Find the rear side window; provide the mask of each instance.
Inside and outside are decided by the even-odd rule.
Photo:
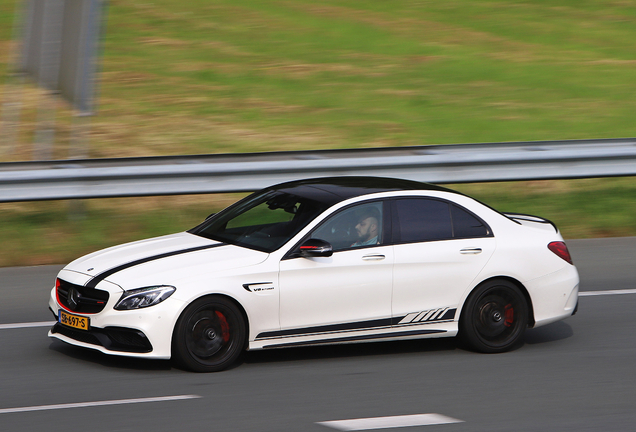
[[[493,235],[486,224],[474,215],[463,208],[443,200],[423,198],[406,198],[393,200],[394,213],[393,222],[394,243],[408,243],[452,239],[486,237]]]
[[[454,233],[453,238],[467,238],[486,237],[490,235],[490,230],[481,220],[465,210],[455,205],[451,205],[453,227]]]
[[[430,199],[408,198],[395,200],[395,207],[396,215],[393,230],[397,237],[394,241],[402,243],[418,242],[447,239],[452,238],[452,224],[451,219],[450,206],[447,202]]]

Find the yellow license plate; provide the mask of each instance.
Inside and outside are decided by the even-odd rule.
[[[59,322],[63,325],[83,330],[89,330],[90,320],[88,317],[84,317],[71,314],[59,309]]]

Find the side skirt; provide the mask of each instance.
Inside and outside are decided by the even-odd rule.
[[[305,346],[310,345],[322,345],[344,343],[367,342],[385,340],[394,340],[403,338],[407,338],[415,336],[431,335],[435,334],[446,333],[446,330],[419,330],[421,331],[400,332],[390,333],[379,335],[375,335],[353,336],[341,338],[324,339],[313,341],[291,342],[287,343],[267,345],[263,346],[264,349]]]
[[[268,338],[267,340],[257,339],[249,343],[249,350],[284,348],[289,347],[297,347],[315,345],[325,345],[355,343],[427,338],[448,337],[456,336],[458,329],[457,321],[447,321],[428,325],[415,325],[399,326],[403,328],[392,327],[340,332],[328,334],[320,334],[306,335],[291,337],[284,337]]]

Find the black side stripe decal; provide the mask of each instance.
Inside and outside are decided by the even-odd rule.
[[[424,311],[411,313],[402,318],[397,324],[402,325],[428,323],[454,319],[456,311],[456,308],[450,309],[448,307],[444,308],[431,309]]]
[[[217,244],[201,246],[181,250],[173,251],[136,260],[113,268],[97,275],[88,281],[85,286],[91,288],[95,288],[97,284],[113,274],[131,267],[153,261],[172,256],[218,247],[227,245],[224,243],[217,243]]]
[[[264,332],[257,335],[255,340],[264,339],[306,335],[320,333],[329,333],[342,331],[361,330],[366,330],[375,328],[390,327],[399,325],[401,326],[405,324],[403,321],[409,316],[403,316],[373,320],[347,323],[318,326],[285,330]],[[417,324],[436,323],[444,321],[449,321],[453,319],[456,309],[450,309],[441,316],[432,321],[412,323],[410,325]],[[447,310],[443,308],[436,311],[444,311]],[[407,325],[414,318],[412,316]],[[408,315],[419,315],[417,313]]]
[[[255,339],[273,338],[278,337],[300,335],[304,334],[319,333],[333,332],[347,330],[356,330],[380,327],[387,327],[391,326],[393,320],[389,318],[375,320],[338,324],[302,328],[277,331],[264,332],[257,335]]]
[[[270,348],[289,347],[309,345],[318,345],[334,343],[347,342],[378,339],[378,340],[397,337],[404,337],[429,334],[441,333],[445,333],[445,330],[415,330],[417,331],[397,332],[382,334],[360,336],[356,336],[309,341],[299,342],[293,342],[288,344],[282,343],[264,346],[265,349]]]

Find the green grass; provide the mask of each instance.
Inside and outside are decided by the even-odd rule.
[[[411,0],[151,0],[109,0],[101,68],[98,115],[91,120],[90,157],[107,157],[400,146],[456,143],[636,137],[636,0],[488,0],[415,1]],[[69,256],[118,241],[184,229],[200,218],[199,204],[180,209],[172,200],[153,200],[132,212],[127,200],[116,201],[111,211],[94,201],[83,222],[68,222],[63,202],[0,206],[1,265],[69,260]],[[556,220],[567,236],[634,235],[634,190],[631,179],[589,181],[582,190],[577,182],[543,182],[539,192],[514,184],[464,186],[499,207],[543,215]],[[22,160],[30,158],[36,101],[34,88],[25,91],[22,131],[15,153],[0,153],[0,160]],[[0,0],[0,86],[7,68],[15,0]],[[68,107],[59,103],[56,158],[65,158],[70,125]],[[195,215],[179,224],[169,216],[186,210]],[[595,200],[589,200],[585,188],[599,191]],[[39,239],[52,238],[50,251]]]
[[[92,157],[303,149],[621,137],[636,136],[636,79],[636,1],[473,1],[415,2],[411,0],[333,0],[228,0],[179,2],[175,0],[136,1],[114,0],[109,2],[100,88],[100,108],[91,139]],[[9,38],[14,0],[0,0],[0,39]],[[23,148],[28,148],[30,135],[25,132]]]

